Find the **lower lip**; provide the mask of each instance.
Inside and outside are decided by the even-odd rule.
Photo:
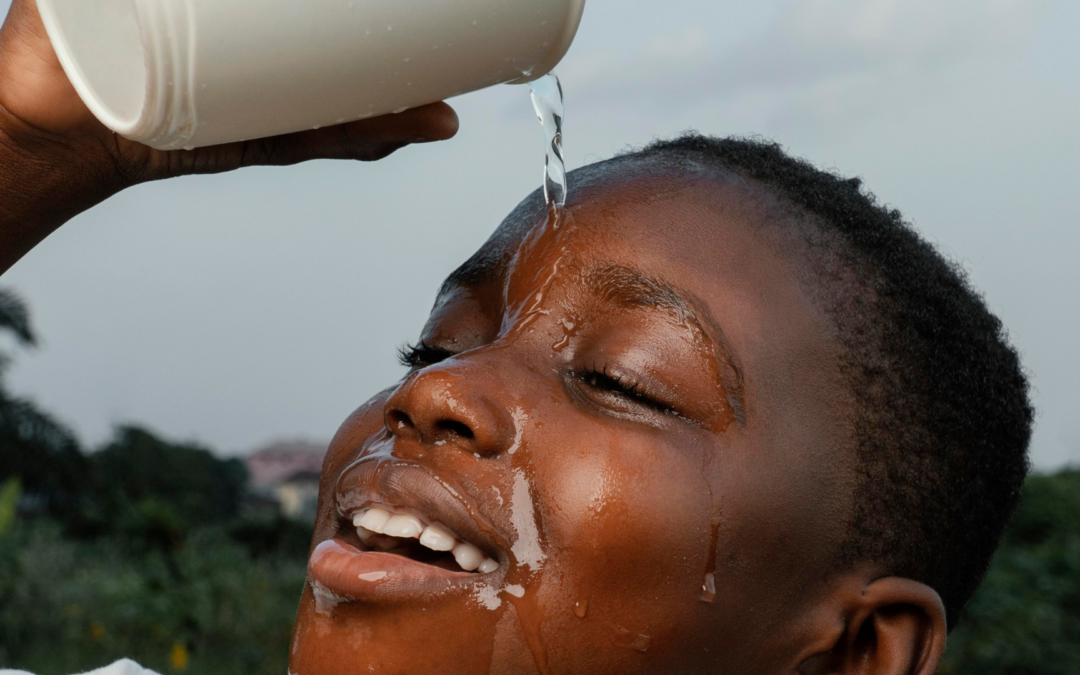
[[[469,585],[484,575],[447,570],[412,560],[403,556],[387,553],[361,551],[348,543],[337,539],[331,539],[320,544],[312,553],[309,563],[309,573],[312,580],[321,587],[337,596],[352,600],[375,601],[400,601],[425,598],[450,589]]]

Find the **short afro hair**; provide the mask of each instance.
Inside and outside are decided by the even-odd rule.
[[[836,323],[844,355],[841,367],[856,401],[854,424],[857,476],[852,515],[839,557],[842,565],[872,559],[894,574],[925,582],[941,595],[951,628],[978,586],[1015,507],[1029,467],[1027,453],[1033,421],[1027,378],[1002,326],[956,263],[949,262],[895,210],[884,207],[855,179],[847,179],[790,156],[778,144],[754,138],[716,138],[690,133],[624,154],[615,162],[646,160],[714,168],[763,187],[791,217],[782,219],[804,230],[818,278],[828,285],[826,310]],[[833,270],[837,260],[849,271],[842,285]]]

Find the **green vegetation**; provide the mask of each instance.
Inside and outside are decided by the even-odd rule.
[[[129,657],[161,673],[189,671],[211,675],[285,674],[290,633],[305,573],[304,554],[296,551],[257,557],[219,528],[203,528],[189,532],[180,545],[166,549],[145,548],[125,537],[113,536],[91,540],[72,539],[53,521],[40,519],[20,524],[0,540],[0,667],[17,667],[44,675],[69,675]]]
[[[9,394],[4,377],[13,357],[0,351],[0,482],[9,477],[18,477],[25,494],[37,500],[36,507],[55,514],[71,515],[75,508],[73,496],[79,493],[86,464],[74,436],[31,401]],[[30,321],[28,308],[19,297],[10,291],[0,290],[0,333],[7,333],[19,347],[27,348],[35,346],[36,338]]]
[[[951,637],[946,661],[940,672],[947,675],[1074,675],[1080,672],[1080,469],[1049,475],[1033,475],[1026,483],[1022,502],[979,592],[969,606],[965,618]]]
[[[1,375],[10,357],[0,354],[0,666],[25,669],[44,675],[70,675],[126,656],[166,675],[187,671],[204,675],[285,674],[291,628],[304,577],[310,527],[244,507],[245,470],[239,461],[217,459],[207,448],[168,442],[139,427],[121,427],[110,442],[94,453],[82,454],[73,436],[30,402],[8,394]],[[1080,673],[1080,470],[1033,476],[1026,483],[1024,498],[982,587],[950,641],[941,675],[1060,675]],[[9,293],[0,291],[0,326],[27,347],[34,342],[25,306]]]
[[[68,675],[128,657],[162,673],[194,672],[219,675],[286,672],[289,638],[304,578],[311,527],[244,506],[246,473],[242,461],[217,459],[206,447],[166,442],[140,427],[120,427],[111,442],[91,453],[82,453],[73,435],[30,401],[10,395],[1,376],[11,357],[0,353],[0,668],[21,668],[44,675]],[[9,292],[0,291],[0,330],[10,333],[23,348],[35,342],[25,305]]]
[[[75,507],[49,514],[41,499],[19,500],[19,479],[8,479],[0,489],[0,667],[17,667],[44,675],[66,675],[129,657],[163,673],[189,670],[212,674],[285,673],[288,644],[297,603],[303,584],[310,527],[265,514],[245,513],[241,499],[246,475],[239,461],[215,459],[206,449],[167,443],[144,430],[125,426],[105,448],[78,460],[86,471],[82,488],[64,502]],[[40,510],[5,522],[4,512],[20,501]]]

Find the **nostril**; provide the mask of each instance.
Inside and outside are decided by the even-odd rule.
[[[388,428],[393,432],[399,432],[415,428],[415,426],[408,414],[401,410],[396,409],[392,409],[386,412],[386,420]]]
[[[474,439],[474,434],[470,427],[463,423],[455,420],[441,420],[436,423],[435,427],[440,431],[451,433],[465,439]]]

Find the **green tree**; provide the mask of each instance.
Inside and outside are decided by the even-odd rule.
[[[1080,672],[1080,470],[1066,470],[1050,475],[1033,475],[1027,480],[1019,508],[981,588],[967,609],[965,618],[951,637],[941,674],[948,675],[1074,675]]]
[[[4,376],[13,359],[11,354],[0,352],[0,481],[18,477],[23,490],[23,504],[35,510],[65,516],[77,514],[81,495],[85,486],[86,463],[74,435],[30,400],[13,395],[8,391]],[[17,345],[25,348],[35,346],[36,340],[27,306],[13,291],[0,289],[0,332],[13,337]]]
[[[194,444],[169,442],[138,426],[121,426],[115,432],[113,440],[88,458],[93,470],[96,497],[103,507],[101,511],[111,528],[122,527],[131,535],[147,538],[153,543],[178,542],[188,530],[198,526],[218,523],[235,518],[239,513],[247,478],[246,467],[239,459],[221,460],[207,449]]]

